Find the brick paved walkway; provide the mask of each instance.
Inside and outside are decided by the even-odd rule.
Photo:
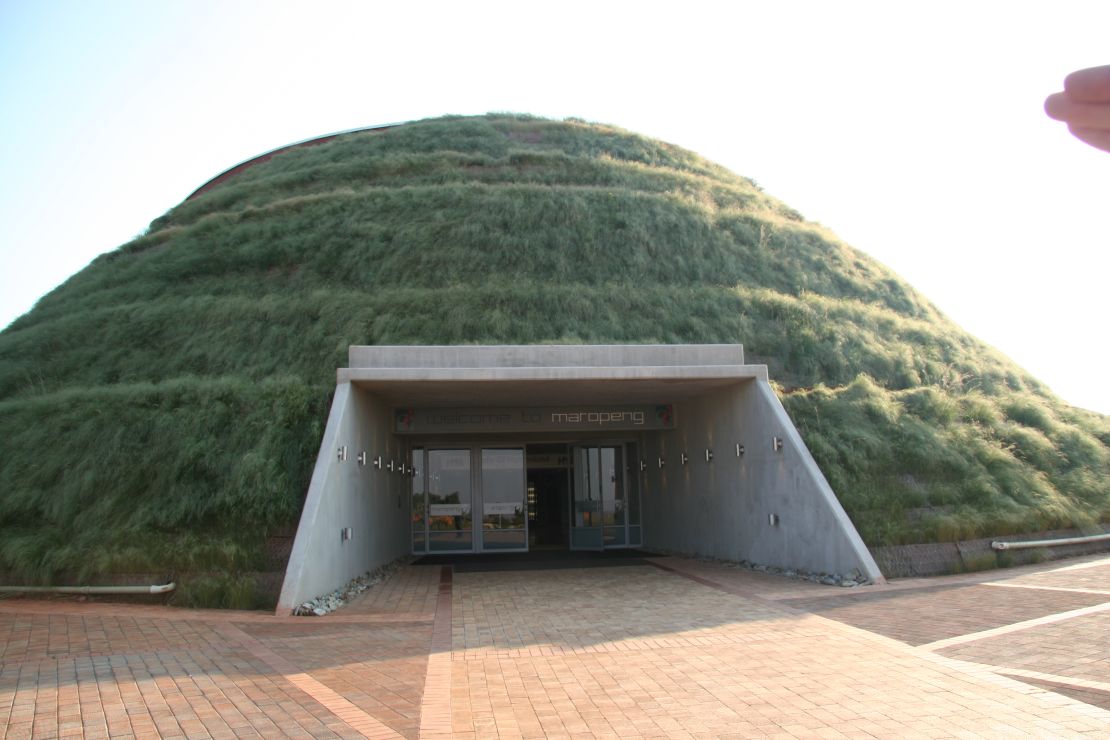
[[[641,566],[529,572],[453,573],[440,567],[410,566],[336,614],[310,620],[251,613],[24,600],[0,600],[0,723],[5,737],[288,736],[317,737],[847,737],[1110,736],[1110,557],[988,573],[852,589],[826,587],[693,560],[660,558]]]

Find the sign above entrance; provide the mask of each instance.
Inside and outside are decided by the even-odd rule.
[[[509,408],[465,408],[399,409],[395,410],[395,432],[402,434],[510,432],[617,430],[662,430],[674,428],[675,414],[673,404],[658,405]]]

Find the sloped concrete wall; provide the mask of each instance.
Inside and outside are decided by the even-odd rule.
[[[390,411],[370,394],[347,383],[340,383],[337,387],[295,539],[277,609],[278,614],[288,613],[304,601],[338,588],[357,576],[404,555],[410,550],[407,493],[408,479],[387,470],[376,470],[371,461],[377,456],[402,462],[402,451],[392,433]],[[352,537],[345,541],[341,535],[344,528],[351,528]],[[367,464],[359,465],[358,456],[363,451],[367,456]],[[339,450],[346,446],[346,459],[340,459]]]
[[[696,555],[819,572],[847,574],[855,569],[876,581],[883,576],[768,383],[756,378],[696,398],[676,406],[677,428],[671,433],[658,433],[645,437],[644,504],[645,546]],[[735,445],[742,444],[745,452],[737,457]],[[713,451],[713,461],[706,462],[706,449]],[[682,466],[680,455],[685,452],[690,459]],[[774,447],[774,438],[782,440],[781,450]],[[651,463],[663,457],[664,468]]]

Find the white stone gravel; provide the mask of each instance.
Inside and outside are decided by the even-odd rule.
[[[352,599],[385,580],[402,567],[412,561],[412,557],[404,557],[387,564],[354,579],[339,589],[312,599],[303,603],[294,610],[294,616],[324,616],[342,607]]]

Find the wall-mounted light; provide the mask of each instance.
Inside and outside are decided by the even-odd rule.
[[[769,524],[776,527],[780,524],[780,519],[779,515],[773,513],[768,515]]]
[[[337,457],[338,461],[346,461],[348,456],[348,449],[345,445],[338,448],[337,453]]]
[[[662,457],[658,457],[657,460],[658,468],[661,469],[665,466],[665,461]]]
[[[744,445],[737,443],[735,446],[735,453],[738,458],[745,454],[745,450]]]
[[[364,467],[367,463],[367,454],[364,450],[363,452],[358,453],[357,460],[359,467]]]
[[[685,452],[681,453],[681,462],[682,466],[687,464],[689,459],[687,454]]]
[[[781,451],[783,448],[784,442],[782,438],[774,436],[772,445],[774,451]]]
[[[391,458],[387,464],[387,468],[390,472],[394,472],[395,470],[395,464],[393,460]]]
[[[351,527],[346,527],[341,529],[341,542],[347,542],[352,540],[353,536],[353,531]]]
[[[706,462],[710,462],[712,461],[714,456],[712,450],[707,448],[705,451],[705,456]]]
[[[373,461],[373,466],[380,471],[383,467],[383,459],[379,454]]]
[[[639,468],[641,472],[646,470],[647,466],[647,464],[642,458],[639,462]]]

